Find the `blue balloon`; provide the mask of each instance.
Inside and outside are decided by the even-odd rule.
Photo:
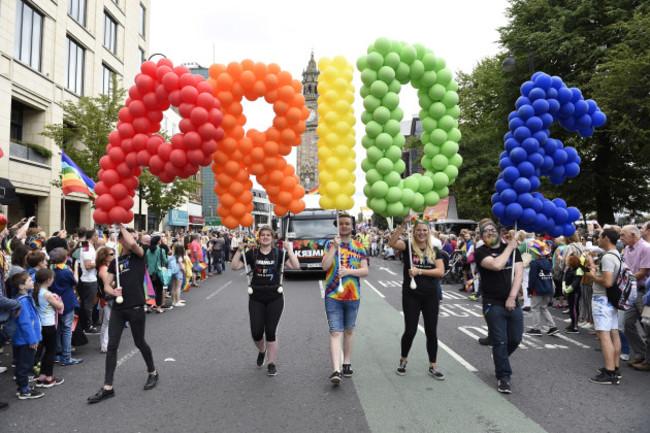
[[[532,194],[534,198],[531,208],[537,213],[541,213],[543,209],[543,202],[539,198],[535,197],[535,193]]]
[[[533,209],[527,208],[528,209],[524,209],[520,218],[521,222],[525,224],[534,224],[536,220],[536,213]]]
[[[574,103],[575,107],[574,117],[578,117],[583,116],[585,113],[586,115],[589,108],[589,105],[583,100],[578,100],[578,101]]]
[[[570,132],[572,132],[576,130],[575,125],[575,118],[574,118],[570,116],[569,117],[563,118],[560,119],[560,125],[566,130]]]
[[[567,208],[568,216],[568,220],[571,221],[575,221],[579,219],[580,218],[580,214],[579,210],[575,207],[569,207]]]
[[[525,121],[525,126],[530,129],[533,133],[538,131],[542,129],[543,127],[543,123],[540,117],[534,116],[532,116]]]
[[[518,193],[523,193],[530,192],[531,188],[531,186],[530,182],[527,178],[523,177],[521,177],[515,181],[513,185],[514,190]]]
[[[567,155],[567,162],[573,162],[578,155],[577,152],[575,148],[571,146],[566,146],[568,147],[563,148]]]
[[[504,180],[505,179],[500,179],[496,181],[495,185],[495,189],[500,193],[507,189],[513,188],[512,187],[512,185]]]
[[[509,139],[514,138],[514,134],[513,133],[509,131],[510,132],[507,132],[504,136],[504,141],[508,140]]]
[[[546,154],[550,156],[551,155],[557,150],[560,145],[561,147],[561,143],[558,139],[549,138],[544,145],[544,149]]]
[[[578,134],[582,137],[588,137],[592,136],[594,131],[593,127],[589,127],[589,128],[578,130]]]
[[[514,111],[510,112],[508,116],[508,121],[512,120],[512,119],[520,117],[517,110]]]
[[[522,105],[518,110],[518,114],[521,119],[525,120],[535,115],[535,111],[532,105]]]
[[[527,138],[531,137],[531,131],[527,128],[524,126],[515,129],[514,134],[515,138],[516,138],[521,142]]]
[[[522,96],[518,98],[515,104],[515,107],[518,109],[524,105],[528,105],[532,103],[531,102],[528,97]]]
[[[545,199],[543,203],[543,206],[542,213],[547,216],[547,218],[553,217],[555,213],[556,207],[550,200]]]
[[[597,106],[596,102],[591,99],[589,99],[585,101],[587,103],[588,107],[587,113],[589,114],[593,114],[594,112],[598,110],[598,106]]]
[[[542,126],[544,129],[549,128],[552,124],[554,120],[552,115],[549,113],[544,113],[539,116],[539,117],[542,122]]]
[[[515,138],[510,138],[505,141],[505,146],[506,150],[508,153],[517,147],[520,147],[520,142]]]
[[[575,111],[575,106],[572,102],[568,102],[564,104],[563,103],[559,111],[559,114],[561,118],[568,117],[573,115]]]
[[[528,155],[526,151],[522,148],[518,147],[514,149],[509,153],[510,158],[514,164],[518,164],[526,160]]]
[[[499,163],[499,167],[501,170],[505,170],[508,167],[514,167],[514,165],[508,156],[504,158],[501,158]]]
[[[521,215],[523,211],[523,209],[521,205],[515,202],[516,203],[511,203],[506,206],[505,215],[508,218],[514,221],[516,221]]]
[[[541,193],[537,191],[535,192],[533,192],[532,195],[534,198],[539,200],[542,201],[545,199],[542,193]],[[539,211],[541,211],[541,206],[540,209]]]
[[[576,230],[573,224],[569,223],[564,223],[562,226],[562,236],[568,237],[573,235],[574,234]]]
[[[546,92],[542,89],[538,87],[536,87],[532,89],[528,95],[528,98],[533,102],[538,99],[545,99],[546,97]]]
[[[536,132],[535,132],[532,137],[533,138],[537,140],[539,144],[543,146],[547,141],[549,137],[548,132],[545,130],[541,130]]]
[[[567,103],[571,101],[572,96],[572,92],[566,87],[562,87],[557,90],[558,95],[557,96],[557,101],[562,105]]]
[[[565,173],[564,166],[562,165],[557,165],[557,164],[551,169],[549,177],[552,178],[559,178],[564,177]]]
[[[571,93],[572,91],[572,96],[571,101],[575,103],[576,102],[583,99],[583,97],[581,91],[577,88],[573,87],[575,88],[570,88]]]
[[[530,162],[526,161],[524,161],[517,165],[517,169],[519,174],[521,177],[529,178],[534,175],[535,167]]]
[[[503,151],[503,153],[502,151],[499,157],[501,159],[503,159],[509,156],[508,152],[507,151]]]
[[[544,233],[550,233],[553,229],[555,225],[555,222],[553,218],[547,218],[547,222],[544,231]]]
[[[513,183],[520,177],[520,173],[517,168],[513,166],[514,167],[507,167],[507,168],[503,170],[504,179],[508,182],[512,184]]]
[[[532,107],[534,108],[535,114],[539,116],[539,115],[543,114],[548,113],[549,109],[549,103],[547,100],[543,99],[539,99],[534,101],[533,100]]]
[[[579,165],[574,162],[570,162],[572,163],[565,164],[564,167],[565,171],[564,176],[567,177],[572,178],[576,177],[579,173],[580,169]]]
[[[532,81],[527,81],[523,83],[520,89],[523,96],[528,96],[529,92],[535,87],[535,83]]]
[[[549,176],[549,180],[551,184],[555,185],[559,185],[563,183],[564,181],[564,177],[557,177]]]
[[[506,207],[507,206],[500,202],[496,202],[492,207],[492,214],[498,218],[502,218],[504,216]]]
[[[543,157],[538,151],[537,153],[533,153],[529,155],[527,159],[534,167],[536,169],[540,167],[544,161]]]
[[[564,86],[564,84],[561,78],[557,76],[552,76],[551,79],[552,85],[551,83],[552,88],[557,89],[555,90],[559,89]]]
[[[501,202],[507,205],[508,204],[515,202],[517,199],[517,194],[514,189],[509,188],[504,190],[500,193],[500,198]]]
[[[525,139],[521,144],[521,145],[527,153],[529,155],[534,154],[532,153],[537,153],[539,147],[539,143],[537,139],[536,139],[532,137]]]
[[[545,73],[541,72],[540,72],[533,80],[537,86],[545,90],[550,88],[552,84],[552,80],[551,76]]]
[[[567,205],[565,201],[564,200],[560,198],[557,198],[552,200],[552,203],[555,204],[556,207],[566,209]]]
[[[539,229],[534,231],[538,232],[542,232],[544,227],[546,227],[548,219],[547,218],[543,213],[538,213],[536,216],[535,224],[533,225]]]
[[[534,199],[531,193],[523,193],[519,194],[517,198],[517,202],[524,208],[532,208],[533,201]]]
[[[563,226],[557,225],[556,224],[550,232],[550,236],[553,237],[558,237],[563,235]]]
[[[540,168],[543,173],[550,170],[554,167],[554,162],[552,158],[547,155],[543,157],[543,162]]]
[[[557,90],[554,88],[552,87],[546,90],[546,95],[547,99],[556,99],[557,97]]]
[[[578,117],[576,121],[575,120],[575,125],[578,130],[583,130],[590,127],[591,125],[592,120],[590,115],[588,114],[583,114],[582,116]]]
[[[529,180],[530,180],[531,186],[531,190],[534,191],[538,189],[539,189],[541,182],[540,184],[539,176],[537,175],[533,176],[531,176]]]
[[[519,117],[515,117],[509,121],[509,127],[511,130],[515,130],[520,127],[525,126],[525,122],[520,118]]]
[[[552,115],[554,115],[558,114],[561,106],[560,102],[556,99],[550,99],[549,101],[548,99],[549,107],[548,113]]]
[[[494,204],[500,201],[500,194],[498,193],[496,193],[492,195],[491,199],[491,203]]]
[[[558,165],[563,164],[567,161],[568,157],[567,153],[562,149],[556,149],[556,151],[551,155],[555,164]]]
[[[515,225],[515,221],[508,218],[504,216],[505,217],[499,218],[501,225],[506,226],[513,226]]]
[[[592,125],[595,127],[599,127],[605,124],[607,119],[606,115],[601,111],[598,110],[591,114],[592,121]]]
[[[554,219],[557,224],[562,224],[568,221],[568,213],[566,209],[561,207],[557,207],[554,215]]]

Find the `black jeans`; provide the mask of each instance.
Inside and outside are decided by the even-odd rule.
[[[401,339],[401,356],[407,358],[417,331],[420,313],[422,313],[426,338],[426,344],[429,362],[435,364],[437,357],[438,342],[437,337],[437,326],[440,300],[437,292],[429,296],[423,297],[419,297],[403,294],[402,301],[404,316],[405,329]]]
[[[159,278],[154,279],[156,280],[152,279],[152,283],[155,293],[155,300],[156,304],[158,307],[162,307],[165,303],[164,292],[164,288],[162,282]]]
[[[251,296],[249,299],[249,309],[251,332],[253,340],[258,341],[262,340],[265,335],[267,343],[276,341],[276,332],[284,307],[284,297],[281,295],[271,300],[266,301],[254,300]]]
[[[40,373],[46,376],[53,376],[53,371],[54,361],[56,350],[56,326],[52,325],[53,326],[43,326],[41,330],[42,334],[42,339],[41,344],[43,348],[42,353]]]
[[[106,357],[105,376],[104,384],[112,387],[114,373],[116,368],[117,360],[117,352],[124,327],[126,322],[129,322],[132,335],[136,346],[141,352],[146,364],[148,373],[154,372],[155,368],[151,349],[144,339],[145,331],[145,314],[143,306],[139,306],[133,308],[124,310],[112,309],[109,324],[109,333],[108,352]]]
[[[79,281],[77,288],[77,292],[80,299],[80,307],[82,311],[83,323],[82,323],[84,331],[92,328],[92,312],[94,304],[95,296],[97,292],[97,282],[87,282]]]

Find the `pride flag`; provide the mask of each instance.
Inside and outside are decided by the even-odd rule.
[[[319,188],[319,186],[316,186],[315,188],[307,192],[307,195],[311,195],[318,194]]]
[[[84,193],[93,198],[98,197],[94,190],[95,182],[89,177],[68,157],[64,151],[62,151],[62,188],[63,194],[68,194],[74,192]]]

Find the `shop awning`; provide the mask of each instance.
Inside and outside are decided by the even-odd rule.
[[[0,204],[7,205],[13,205],[15,198],[15,188],[9,180],[5,178],[0,178]]]

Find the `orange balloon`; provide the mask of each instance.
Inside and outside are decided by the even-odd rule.
[[[274,207],[274,213],[278,216],[285,216],[288,211],[288,207],[277,204]]]
[[[230,208],[236,203],[236,199],[233,195],[226,193],[225,193],[220,196],[220,202],[226,209]]]
[[[254,220],[253,216],[249,213],[248,213],[244,215],[240,221],[240,224],[244,227],[250,227],[254,224]]]
[[[292,213],[297,214],[305,210],[306,205],[304,201],[300,200],[292,200],[292,201],[289,205],[289,211]]]
[[[246,207],[243,203],[239,202],[237,202],[232,205],[231,210],[231,214],[235,217],[239,219],[246,213]]]
[[[229,215],[224,217],[222,215],[222,220],[221,220],[223,225],[230,229],[236,229],[239,225],[239,221],[234,217]]]
[[[227,72],[234,78],[238,78],[243,70],[242,65],[242,64],[235,62],[230,62],[226,68]]]

